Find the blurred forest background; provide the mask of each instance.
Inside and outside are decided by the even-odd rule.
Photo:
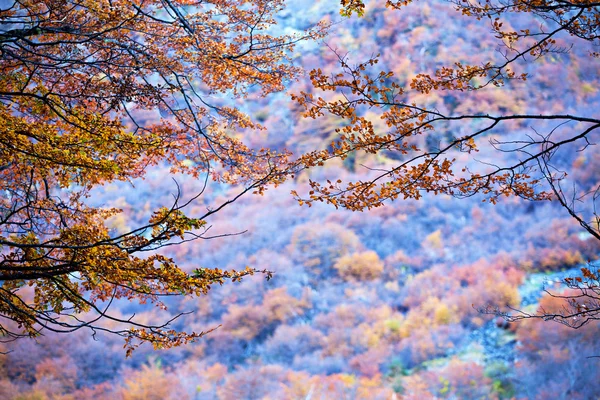
[[[168,254],[191,270],[204,267],[269,269],[276,273],[270,281],[259,275],[213,289],[200,299],[175,299],[165,302],[171,314],[194,311],[176,321],[176,328],[199,331],[221,326],[196,343],[160,352],[143,345],[126,360],[120,338],[86,332],[21,340],[3,345],[0,361],[0,399],[333,399],[520,398],[589,399],[600,393],[598,366],[600,351],[595,323],[575,331],[557,323],[530,320],[510,324],[476,310],[487,305],[534,311],[562,308],[562,300],[545,295],[543,286],[559,294],[563,277],[576,275],[582,265],[600,255],[600,243],[584,232],[560,205],[550,202],[529,202],[511,198],[492,205],[476,197],[465,199],[426,195],[420,201],[396,201],[368,212],[354,213],[325,206],[299,207],[289,191],[306,192],[308,179],[358,179],[369,172],[360,166],[372,160],[361,154],[319,169],[305,171],[290,182],[259,195],[247,195],[209,220],[212,234],[244,233],[223,238],[193,242],[171,248]],[[340,19],[338,1],[291,1],[279,18],[280,29],[304,29],[324,18],[337,23],[325,42],[300,46],[294,62],[306,69],[335,70],[338,60],[332,49],[358,63],[380,52],[381,69],[393,71],[400,82],[454,61],[459,54],[476,64],[492,53],[497,44],[487,25],[460,15],[449,2],[430,0],[409,5],[400,12],[369,4],[363,18]],[[550,55],[527,65],[528,81],[471,93],[430,94],[419,102],[452,112],[583,113],[600,108],[596,67],[588,58],[585,44],[566,53]],[[235,104],[269,129],[244,140],[254,147],[287,148],[296,154],[328,146],[341,122],[335,119],[314,121],[301,118],[301,110],[285,92],[274,96],[238,99]],[[116,231],[123,231],[147,220],[151,210],[170,202],[176,189],[167,168],[156,167],[134,186],[114,183],[97,189],[90,202],[124,209],[111,223]],[[590,153],[568,151],[559,160],[571,169],[573,181],[597,185],[600,157],[590,157]],[[201,214],[214,199],[227,197],[240,189],[213,184],[188,210],[189,215]],[[155,308],[123,301],[116,305],[123,317],[135,313],[142,321],[156,318]],[[203,186],[189,176],[175,176],[185,199],[194,196]],[[289,92],[311,91],[309,82],[292,83]],[[424,146],[436,146],[436,136],[429,136]],[[495,153],[493,157],[511,157],[510,153]],[[515,123],[513,129],[531,129]],[[379,158],[398,156],[379,154]]]

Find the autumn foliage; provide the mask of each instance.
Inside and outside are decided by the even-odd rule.
[[[271,35],[268,28],[274,24],[273,16],[284,7],[281,1],[213,1],[209,3],[190,1],[57,1],[22,1],[0,9],[0,98],[0,158],[2,181],[0,243],[2,250],[0,269],[1,289],[0,313],[17,325],[3,323],[0,328],[7,337],[36,336],[44,329],[69,332],[82,327],[94,327],[97,320],[104,317],[123,324],[118,328],[96,327],[126,336],[129,349],[134,348],[133,339],[153,342],[156,347],[169,346],[202,336],[203,332],[184,334],[167,328],[167,324],[140,324],[130,318],[111,317],[100,303],[122,298],[161,305],[160,297],[176,294],[204,295],[210,286],[253,273],[252,269],[231,273],[214,268],[200,268],[193,275],[180,269],[173,260],[155,251],[168,243],[203,238],[207,229],[205,219],[237,198],[217,203],[201,215],[187,217],[181,209],[192,200],[182,199],[180,189],[173,184],[174,200],[149,215],[146,223],[126,232],[113,232],[105,222],[119,213],[120,209],[90,206],[88,200],[94,187],[116,181],[134,182],[154,166],[167,165],[172,173],[186,173],[196,178],[240,185],[240,193],[265,190],[266,185],[281,183],[290,171],[287,152],[265,149],[251,149],[230,132],[262,129],[241,111],[212,100],[217,94],[241,98],[257,87],[263,96],[283,88],[285,82],[297,76],[300,70],[289,63],[289,54],[297,41],[320,36],[322,26],[296,35]],[[91,314],[82,321],[80,313]]]
[[[599,196],[594,149],[599,123],[595,44],[596,6],[592,3],[395,1],[292,2],[251,0],[171,1],[22,1],[0,6],[0,175],[0,322],[0,398],[81,399],[177,399],[350,398],[355,399],[491,398],[592,398],[597,393],[595,323],[600,316],[599,275],[594,263],[600,249],[594,203]],[[332,22],[328,37],[318,19]],[[33,335],[37,341],[13,339]]]
[[[530,3],[521,1],[473,3],[466,1],[455,3],[455,9],[464,16],[488,22],[496,40],[500,58],[484,51],[480,64],[469,64],[459,60],[450,65],[437,65],[432,73],[425,71],[411,76],[396,76],[394,71],[378,68],[381,53],[364,61],[351,64],[349,55],[334,50],[339,66],[336,70],[316,68],[310,72],[312,87],[292,96],[305,110],[304,117],[320,120],[332,116],[345,122],[327,148],[306,153],[299,158],[306,168],[318,167],[333,159],[344,160],[358,153],[380,154],[393,159],[364,165],[370,174],[362,180],[344,182],[340,179],[323,182],[311,180],[308,196],[292,191],[301,204],[312,204],[317,201],[360,211],[380,206],[385,202],[397,199],[420,199],[424,192],[463,198],[478,195],[494,204],[502,197],[516,196],[530,200],[546,200],[557,198],[566,209],[573,210],[575,206],[562,191],[560,183],[567,174],[552,164],[556,152],[572,143],[577,143],[581,152],[587,148],[600,122],[594,115],[561,113],[533,114],[525,111],[476,107],[461,112],[450,107],[430,107],[431,100],[455,91],[460,99],[468,102],[479,96],[468,94],[527,80],[527,73],[516,73],[515,69],[551,54],[565,52],[565,43],[586,46],[586,42],[596,43],[597,11],[586,2],[557,5],[551,2]],[[363,16],[366,5],[362,0],[343,0],[341,14]],[[555,127],[544,127],[547,132],[531,135],[521,129],[525,123],[534,126],[540,122],[551,122]],[[371,4],[374,9],[381,5],[402,12],[412,1],[384,1]],[[529,19],[524,29],[514,30],[509,22],[514,14],[526,14]],[[570,212],[585,228],[598,238],[597,225]],[[497,161],[490,152],[516,153],[502,164]],[[563,125],[578,126],[567,134],[558,128]],[[539,26],[536,16],[550,22]],[[563,35],[568,39],[558,44],[556,37]]]

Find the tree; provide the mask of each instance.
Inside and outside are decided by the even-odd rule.
[[[542,86],[532,87],[526,69],[550,57],[555,57],[553,78],[546,77],[546,84],[565,81],[569,50],[595,63],[600,54],[592,50],[599,40],[600,10],[597,4],[589,1],[569,2],[547,0],[471,1],[449,1],[464,18],[473,18],[490,28],[496,41],[496,46],[482,46],[482,53],[473,58],[483,61],[468,63],[469,54],[460,54],[451,65],[437,65],[432,72],[426,70],[411,77],[396,77],[393,72],[378,68],[379,54],[353,66],[346,54],[334,49],[341,68],[332,72],[314,68],[310,73],[313,88],[292,96],[305,110],[305,116],[315,119],[337,117],[345,122],[345,126],[337,130],[338,136],[327,149],[311,151],[299,158],[306,169],[321,165],[330,160],[351,158],[358,152],[383,156],[385,160],[365,166],[364,178],[355,182],[311,181],[308,196],[292,192],[302,205],[323,202],[357,211],[378,207],[396,199],[420,199],[424,193],[443,194],[459,198],[478,196],[494,204],[502,197],[518,197],[528,200],[557,200],[593,238],[600,240],[600,220],[595,205],[600,188],[597,178],[568,182],[572,189],[566,190],[566,175],[579,176],[567,170],[580,154],[589,154],[598,139],[600,121],[592,107],[579,113],[527,112],[531,105],[512,113],[509,100],[500,107],[486,107],[485,96],[503,90],[545,90]],[[569,313],[527,315],[556,320],[577,327],[582,320],[596,319],[600,309],[597,305],[597,274],[583,268],[583,276],[566,281],[568,286],[579,291],[577,296],[567,296],[573,308]],[[341,0],[342,16],[365,15],[366,5],[362,0]],[[412,2],[387,0],[384,6],[400,11]],[[428,98],[444,98],[444,107],[428,107]],[[581,305],[582,298],[595,300]],[[577,90],[585,90],[588,84],[582,84]],[[469,106],[456,107],[461,101]]]
[[[245,114],[215,97],[243,97],[252,91],[264,95],[283,89],[285,82],[299,75],[300,69],[291,65],[288,55],[298,41],[322,36],[323,24],[296,36],[272,34],[275,14],[283,8],[283,0],[214,0],[209,2],[189,0],[123,0],[45,1],[18,0],[0,2],[0,176],[0,314],[4,319],[0,326],[4,340],[40,335],[43,331],[69,332],[82,328],[116,333],[126,338],[128,353],[141,341],[151,341],[155,347],[167,347],[198,338],[205,333],[183,333],[168,327],[175,317],[164,324],[144,324],[108,313],[110,305],[119,298],[162,305],[162,296],[206,294],[212,284],[238,280],[256,270],[224,271],[217,268],[200,268],[189,275],[159,249],[189,240],[210,238],[206,219],[247,192],[263,192],[267,185],[281,183],[294,168],[286,151],[249,148],[230,133],[262,128]],[[210,178],[218,182],[241,185],[238,195],[209,209],[203,216],[185,216],[183,208],[205,192],[183,201],[179,187],[172,203],[155,211],[147,223],[120,235],[107,228],[106,220],[120,211],[89,206],[86,200],[95,186],[117,181],[133,182],[155,165],[168,165],[172,172],[189,174],[207,183]],[[110,320],[112,325],[101,325],[101,320]]]

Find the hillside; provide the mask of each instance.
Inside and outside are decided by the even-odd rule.
[[[390,165],[400,156],[393,153],[364,154],[358,152],[343,160],[334,160],[321,168],[308,168],[281,186],[269,188],[263,195],[246,195],[207,220],[214,239],[194,241],[169,248],[168,255],[190,270],[204,267],[268,269],[274,273],[272,280],[261,274],[213,288],[204,298],[167,298],[168,315],[192,311],[173,322],[177,329],[201,331],[218,328],[195,343],[159,352],[144,344],[126,360],[121,338],[81,331],[66,336],[49,333],[36,340],[23,339],[2,344],[0,398],[29,399],[409,399],[446,398],[451,399],[516,398],[589,399],[599,393],[597,323],[575,330],[554,322],[534,319],[510,323],[479,311],[489,306],[507,310],[559,310],[565,302],[544,292],[563,293],[565,271],[574,274],[600,255],[600,242],[593,238],[555,201],[530,201],[507,196],[492,204],[479,195],[461,199],[426,192],[421,199],[396,200],[363,212],[354,212],[319,203],[309,207],[299,205],[290,192],[309,193],[309,180],[360,180],[373,175],[373,168]],[[293,62],[307,70],[319,67],[330,74],[339,69],[337,51],[358,64],[379,53],[378,70],[393,71],[396,80],[404,85],[414,76],[454,62],[481,63],[490,54],[501,57],[489,26],[457,12],[451,2],[420,1],[395,12],[374,1],[368,5],[364,17],[340,18],[338,2],[294,0],[279,16],[281,30],[305,29],[323,18],[336,23],[323,42],[300,45]],[[593,46],[586,44],[521,65],[529,79],[474,92],[407,93],[407,101],[427,102],[428,108],[454,113],[595,113],[599,108],[597,61],[587,58]],[[289,84],[288,92],[262,98],[252,95],[232,101],[268,129],[247,134],[244,139],[253,149],[267,146],[299,155],[310,150],[327,148],[345,122],[328,115],[317,120],[302,118],[302,108],[288,94],[314,90],[307,77]],[[148,219],[151,210],[170,202],[176,189],[167,167],[155,166],[145,178],[129,183],[111,183],[95,189],[88,202],[124,209],[112,222],[115,231],[124,231]],[[568,169],[571,182],[590,188],[599,182],[597,149],[591,145],[584,153],[568,147],[556,156],[557,167]],[[187,210],[192,216],[234,197],[242,188],[214,183]],[[156,307],[121,300],[112,307],[122,316],[134,315],[144,322],[158,317]],[[517,155],[483,149],[473,158],[459,159],[472,168],[508,161]],[[521,132],[547,132],[556,126],[544,121],[534,124],[511,123],[509,131],[493,130],[485,137],[490,140]],[[185,200],[203,190],[203,182],[184,175],[174,176]],[[464,128],[450,124],[446,130],[418,140],[420,146],[435,147]],[[512,22],[517,27],[524,21],[517,15]]]

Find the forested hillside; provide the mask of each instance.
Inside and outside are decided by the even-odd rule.
[[[432,191],[419,198],[397,199],[363,211],[353,211],[317,200],[301,207],[298,200],[308,198],[314,182],[367,180],[405,156],[391,151],[354,152],[321,165],[302,169],[287,181],[244,196],[206,219],[207,238],[161,249],[187,271],[202,274],[203,268],[268,270],[274,274],[256,273],[237,282],[213,283],[208,294],[198,297],[166,297],[164,307],[124,298],[111,305],[113,313],[125,319],[132,315],[145,324],[183,314],[172,323],[177,331],[211,332],[190,344],[158,351],[144,343],[126,358],[122,338],[99,331],[80,330],[64,335],[46,331],[38,338],[22,338],[2,344],[0,399],[451,399],[590,399],[600,393],[598,327],[594,320],[577,330],[549,320],[531,319],[510,322],[482,310],[559,312],[568,304],[556,294],[570,295],[563,278],[581,276],[580,267],[592,268],[600,252],[600,242],[581,227],[558,201],[502,196],[492,201],[482,193],[461,197]],[[296,45],[290,63],[307,71],[320,68],[325,74],[338,74],[341,58],[353,65],[378,57],[373,71],[393,71],[393,81],[403,86],[416,76],[453,63],[476,64],[503,59],[490,25],[456,11],[453,1],[423,0],[394,11],[377,0],[368,3],[363,16],[341,17],[339,2],[290,0],[277,17],[277,29],[286,34],[312,28],[318,21],[333,23],[327,37]],[[599,108],[597,60],[588,55],[596,49],[586,42],[570,48],[566,37],[556,36],[558,51],[519,65],[528,78],[472,91],[407,92],[403,101],[454,114],[594,114]],[[227,132],[254,149],[269,148],[299,157],[311,151],[328,149],[349,122],[332,114],[306,119],[306,109],[290,94],[310,93],[334,101],[344,98],[339,92],[319,93],[305,73],[283,90],[262,98],[251,86],[246,96],[232,100],[215,92],[215,103],[238,107],[267,129],[248,132]],[[108,221],[113,232],[127,232],[152,218],[152,212],[180,195],[182,203],[203,192],[184,209],[189,216],[205,215],[208,208],[233,198],[244,189],[235,183],[206,182],[189,174],[172,174],[169,165],[152,165],[143,178],[109,182],[90,190],[88,205],[123,209]],[[584,152],[578,142],[558,150],[552,165],[569,173],[562,185],[565,191],[590,189],[600,184],[600,163],[592,133]],[[579,125],[512,120],[485,135],[485,143],[519,132],[533,136],[555,130],[560,137]],[[519,154],[482,146],[475,151],[457,152],[456,159],[470,169],[517,160]],[[478,125],[448,125],[413,140],[420,148],[435,149]],[[374,108],[362,113],[387,129]],[[509,20],[517,30],[527,22],[519,13]],[[138,118],[150,122],[161,117],[149,111]]]

